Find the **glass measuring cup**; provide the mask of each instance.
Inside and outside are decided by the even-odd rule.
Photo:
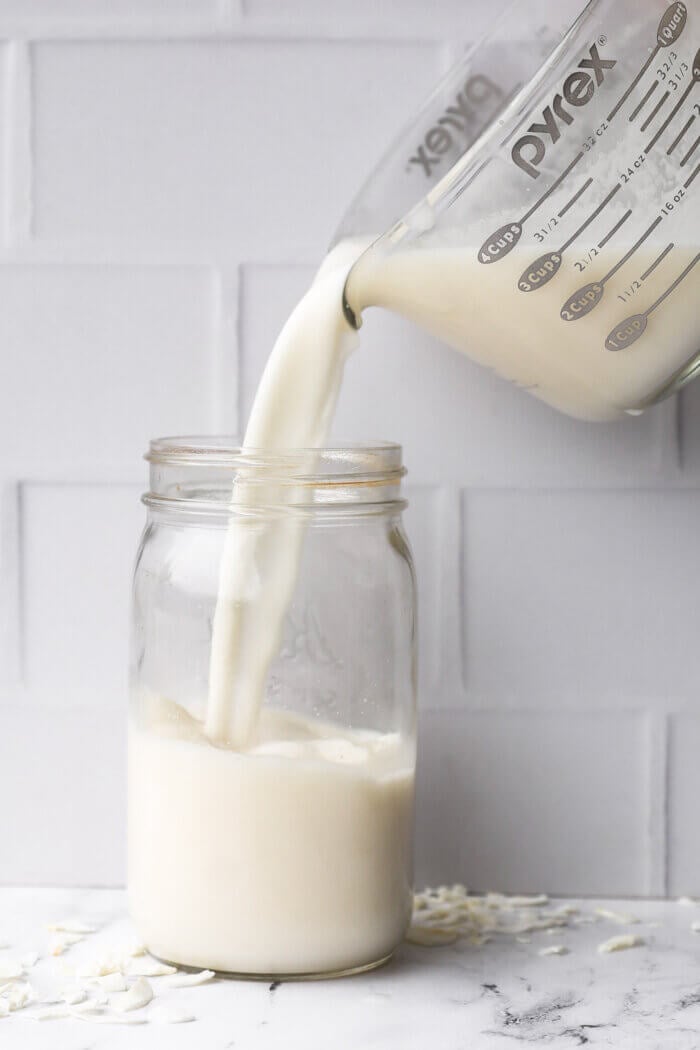
[[[358,325],[363,308],[378,304],[400,313],[562,411],[584,419],[612,419],[640,411],[688,383],[700,366],[700,0],[598,0],[557,3],[554,17],[550,0],[516,0],[494,31],[455,68],[381,164],[345,217],[339,236],[383,234],[364,252],[351,270],[345,289],[346,317]]]

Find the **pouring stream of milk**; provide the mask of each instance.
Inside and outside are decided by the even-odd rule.
[[[241,513],[265,503],[265,487],[247,487],[243,479],[234,485],[232,500],[234,513],[229,526],[221,562],[218,596],[213,625],[209,689],[205,732],[211,740],[243,749],[250,738],[263,699],[267,669],[279,648],[283,618],[292,596],[303,539],[303,522],[283,514],[259,520]],[[310,449],[304,473],[312,472],[315,458],[311,450],[322,447],[329,430],[347,356],[357,344],[358,336],[345,319],[342,310],[342,295],[347,273],[368,242],[342,242],[325,260],[313,284],[288,319],[274,347],[257,390],[244,441],[244,448],[269,450]],[[274,492],[277,503],[284,490]]]

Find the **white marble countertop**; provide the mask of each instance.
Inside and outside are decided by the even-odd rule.
[[[142,1013],[147,1017],[156,1002],[181,1008],[196,1017],[191,1023],[163,1025],[153,1021],[126,1027],[80,1019],[34,1020],[40,1006],[33,1004],[0,1019],[1,1050],[110,1050],[150,1048],[213,1050],[491,1050],[544,1047],[559,1050],[582,1046],[637,1050],[697,1050],[700,1045],[700,935],[690,928],[700,920],[700,907],[674,902],[639,901],[577,902],[583,915],[593,915],[600,905],[638,917],[639,922],[628,927],[598,916],[593,923],[533,934],[525,944],[505,936],[478,947],[462,941],[441,948],[404,945],[390,965],[363,976],[320,982],[271,984],[218,979],[195,988],[166,988],[166,977],[151,979],[157,998]],[[26,974],[38,1000],[51,998],[70,982],[63,971],[93,957],[118,952],[133,940],[123,891],[4,888],[0,894],[0,962],[38,951],[40,959]],[[99,929],[57,958],[47,956],[47,924],[75,915]],[[623,932],[642,936],[644,946],[612,954],[599,954],[597,944]],[[557,944],[568,948],[568,954],[543,956],[540,949]]]

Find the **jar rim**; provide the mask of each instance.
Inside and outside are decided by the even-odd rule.
[[[402,445],[386,441],[363,443],[347,443],[321,448],[260,449],[243,446],[236,437],[225,435],[194,435],[190,436],[169,436],[152,439],[144,459],[153,465],[167,467],[201,467],[234,472],[259,470],[266,481],[278,480],[284,483],[304,483],[319,486],[382,482],[388,484],[399,482],[406,472],[402,462]]]

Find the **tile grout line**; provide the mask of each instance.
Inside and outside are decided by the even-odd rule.
[[[440,567],[438,586],[438,608],[436,616],[441,629],[434,656],[437,661],[434,676],[438,693],[442,698],[442,707],[446,695],[462,695],[461,641],[462,630],[461,601],[461,529],[460,494],[459,489],[444,487],[438,490],[435,502],[434,513],[436,519],[435,538],[440,547],[437,560]]]
[[[669,716],[663,713],[653,714],[649,713],[647,722],[648,748],[647,827],[647,865],[646,892],[652,896],[667,897],[669,886],[668,853],[669,757]]]
[[[241,287],[240,268],[232,270],[228,268],[217,268],[214,272],[212,315],[212,349],[210,401],[212,425],[215,433],[237,435],[241,417],[239,372],[240,368],[240,341],[239,332]]]
[[[0,523],[0,577],[3,581],[2,592],[0,649],[5,667],[9,669],[8,679],[10,686],[23,682],[24,674],[23,612],[21,559],[22,547],[21,541],[22,519],[21,483],[15,480],[8,480],[2,485]]]

